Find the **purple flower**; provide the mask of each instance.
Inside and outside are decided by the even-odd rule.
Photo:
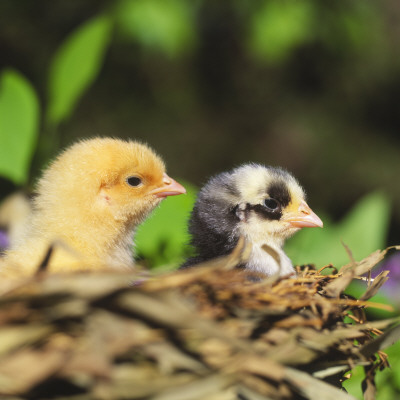
[[[388,280],[383,286],[381,290],[390,298],[396,303],[400,303],[400,290],[399,292],[400,284],[400,253],[398,252],[389,257],[387,260],[385,260],[375,272],[373,276],[377,275],[381,272],[387,270],[389,271]]]
[[[0,231],[0,251],[4,250],[9,247],[10,243],[9,244],[9,239],[7,233],[1,230]]]

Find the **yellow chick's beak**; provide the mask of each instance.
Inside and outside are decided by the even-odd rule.
[[[186,189],[180,184],[166,174],[164,172],[163,181],[164,185],[161,186],[149,192],[157,197],[163,198],[169,196],[177,195],[186,193]]]
[[[300,228],[307,227],[323,227],[323,223],[319,217],[314,213],[305,201],[301,201],[297,212],[288,215],[285,221],[290,223],[294,227]]]

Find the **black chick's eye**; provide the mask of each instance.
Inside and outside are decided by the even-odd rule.
[[[280,204],[275,199],[271,198],[268,198],[264,200],[264,206],[270,210],[271,211],[276,212],[280,211]]]
[[[139,186],[142,182],[142,181],[139,177],[135,176],[131,176],[127,178],[126,181],[130,186],[135,187]]]

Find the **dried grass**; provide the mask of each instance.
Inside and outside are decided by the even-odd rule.
[[[387,250],[375,252],[360,262],[353,262],[338,272],[330,265],[320,272],[308,267],[298,270],[297,277],[260,279],[234,267],[247,257],[249,250],[242,241],[229,257],[210,262],[199,267],[154,277],[144,281],[138,274],[104,273],[81,273],[66,275],[47,275],[42,270],[36,278],[14,284],[0,299],[0,395],[10,399],[76,399],[226,400],[297,399],[353,399],[339,387],[344,373],[359,364],[366,368],[366,397],[375,396],[374,372],[388,365],[383,349],[399,338],[400,332],[396,319],[368,322],[363,311],[368,307],[389,307],[368,302],[388,277],[385,272],[366,286],[366,293],[359,299],[350,298],[343,293],[350,281],[368,273],[384,256]],[[347,316],[353,323],[344,322]]]

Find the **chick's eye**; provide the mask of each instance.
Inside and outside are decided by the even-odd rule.
[[[264,206],[271,210],[272,211],[278,211],[280,207],[279,203],[274,199],[272,198],[268,198],[264,200]]]
[[[135,176],[131,176],[126,179],[126,181],[130,186],[135,187],[139,186],[142,182],[142,181],[139,177]]]

